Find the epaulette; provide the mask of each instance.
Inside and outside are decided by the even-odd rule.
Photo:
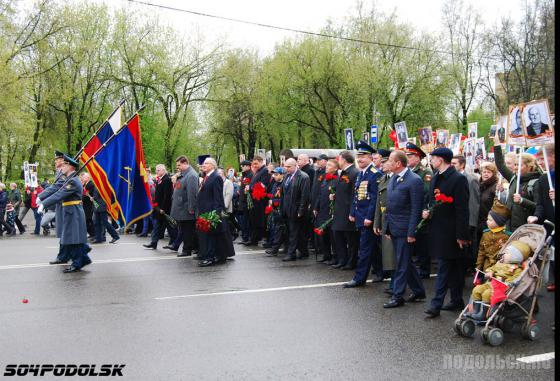
[[[371,165],[370,170],[372,173],[376,173],[379,171],[373,166],[372,167]]]

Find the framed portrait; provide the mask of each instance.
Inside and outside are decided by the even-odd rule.
[[[394,124],[395,130],[396,136],[397,134],[397,140],[398,148],[405,148],[408,141],[408,134],[405,121],[401,121]]]
[[[346,150],[354,150],[354,142],[353,129],[349,128],[348,128],[344,130],[345,134],[345,138]]]
[[[474,168],[476,160],[476,139],[472,138],[468,138],[464,141],[464,145],[463,154],[466,159],[466,165],[472,168]]]
[[[527,146],[538,146],[554,142],[554,133],[553,126],[549,111],[548,100],[544,99],[523,104],[521,108],[522,124],[523,124]]]
[[[285,163],[286,159],[285,155],[281,155],[279,156],[280,162],[280,166],[282,166],[283,167]]]
[[[451,149],[454,155],[458,155],[460,152],[461,138],[462,134],[460,133],[454,133],[456,134],[452,134],[449,140],[449,149]]]
[[[508,131],[508,116],[506,115],[502,115],[497,118],[496,123],[496,130],[495,132],[490,134],[490,135],[493,139],[497,131],[500,142],[500,144],[504,145],[507,143]]]
[[[475,148],[475,158],[480,158],[484,159],[486,158],[485,141],[484,137],[482,137],[476,139]]]
[[[239,161],[240,163],[246,159],[246,158],[245,154],[240,154],[239,157]]]
[[[521,107],[524,105],[520,104],[521,105],[510,105],[508,114],[507,135],[507,140],[510,145],[517,146],[523,146],[526,144],[525,137],[523,129],[522,120],[522,112]]]
[[[420,128],[418,131],[418,136],[420,144],[420,148],[425,152],[429,152],[433,151],[433,138],[432,129],[429,125],[428,127]]]
[[[467,138],[475,138],[475,140],[478,136],[477,133],[478,127],[477,122],[472,122],[474,123],[468,123],[468,133]]]
[[[449,136],[449,130],[439,129],[437,130],[436,131],[436,148],[441,147],[447,147],[448,140]]]

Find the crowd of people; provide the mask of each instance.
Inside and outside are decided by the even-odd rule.
[[[284,262],[308,259],[310,252],[315,254],[317,262],[329,266],[334,270],[353,271],[353,276],[343,287],[350,288],[363,286],[371,274],[373,283],[391,279],[384,291],[390,296],[384,308],[394,308],[428,298],[422,281],[430,277],[433,262],[438,263],[434,294],[425,312],[430,317],[437,317],[442,310],[456,311],[464,308],[465,277],[478,271],[484,272],[497,264],[496,254],[516,229],[527,223],[542,224],[546,220],[554,221],[554,144],[544,145],[537,154],[505,152],[496,134],[493,161],[477,160],[476,168],[467,168],[465,157],[443,147],[437,148],[428,155],[411,142],[402,150],[375,149],[363,141],[358,142],[355,151],[341,151],[335,159],[324,155],[312,158],[305,154],[286,159],[281,165],[266,162],[260,155],[240,162],[240,170],[220,168],[214,158],[205,155],[198,158],[198,172],[184,155],[176,159],[175,173],[169,173],[164,164],[157,164],[154,177],[148,172],[153,212],[126,231],[149,239],[144,248],[156,251],[160,239],[170,238],[163,249],[177,252],[179,257],[194,256],[202,267],[218,265],[235,255],[233,242],[248,246],[262,245],[268,257],[280,256]],[[86,255],[91,249],[90,245],[105,242],[107,231],[111,237],[110,243],[116,243],[124,231],[111,219],[104,201],[87,173],[82,173],[71,185],[66,185],[77,167],[77,162],[57,150],[55,161],[57,176],[53,184],[24,189],[23,196],[13,182],[8,190],[0,182],[0,234],[25,233],[25,227],[21,222],[30,208],[35,218],[34,234],[48,234],[54,220],[57,236],[61,238],[61,250],[53,265],[73,261],[67,272],[78,271],[92,261]],[[213,215],[218,219],[202,228],[201,220]],[[552,188],[545,172],[544,149],[547,156]],[[67,213],[71,207],[77,209],[82,219]],[[554,282],[547,289],[554,292]],[[445,302],[448,290],[451,298]]]

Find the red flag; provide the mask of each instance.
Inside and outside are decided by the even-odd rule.
[[[508,287],[506,283],[501,282],[494,278],[492,278],[491,281],[491,286],[493,290],[490,303],[492,306],[506,299],[507,298],[506,293]]]
[[[398,143],[397,136],[395,130],[391,130],[390,134],[388,136],[394,143],[395,147],[398,148]]]

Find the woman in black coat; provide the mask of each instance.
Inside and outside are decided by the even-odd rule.
[[[477,227],[478,231],[477,237],[480,238],[482,234],[483,230],[487,228],[486,222],[488,214],[492,207],[496,193],[496,188],[498,180],[497,175],[497,168],[493,162],[484,162],[480,168],[481,173],[480,190],[480,201],[478,223]]]
[[[317,179],[320,183],[319,195],[315,200],[315,205],[313,205],[313,213],[315,217],[315,234],[319,234],[319,240],[320,250],[323,255],[317,262],[326,262],[332,260],[332,233],[331,229],[334,205],[334,199],[332,202],[330,199],[331,190],[333,190],[338,180],[337,172],[339,168],[338,162],[332,159],[327,162],[326,169],[326,173],[323,175],[323,179]],[[330,218],[331,222],[320,233],[317,229],[327,222]],[[331,208],[331,201],[333,204],[333,208]]]

